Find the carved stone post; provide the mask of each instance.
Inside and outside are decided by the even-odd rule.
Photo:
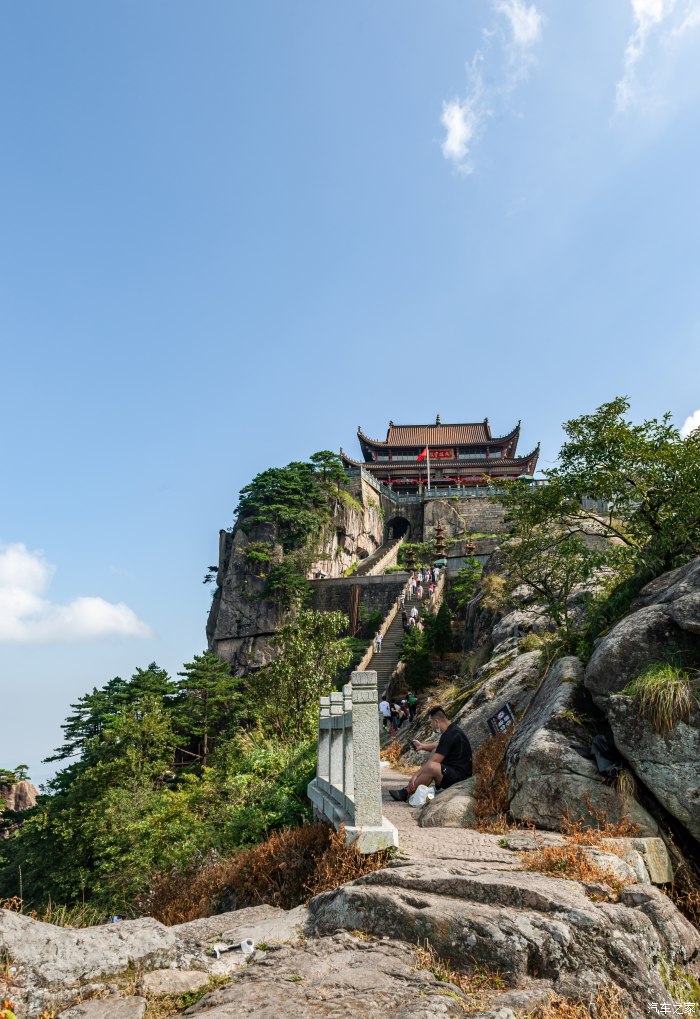
[[[344,806],[343,793],[344,780],[343,775],[344,760],[343,749],[342,717],[343,713],[343,694],[337,691],[330,694],[330,711],[332,727],[330,731],[330,783],[334,799]]]
[[[353,777],[356,826],[381,826],[382,822],[377,683],[376,670],[353,672],[351,677],[353,716]]]
[[[345,684],[342,689],[344,717],[345,722],[343,730],[343,746],[344,770],[343,789],[346,806],[349,810],[350,801],[354,801],[353,766],[353,739],[352,688],[351,684]],[[354,824],[354,808],[352,814],[352,820]]]
[[[330,730],[329,726],[330,712],[330,698],[323,695],[320,699],[319,726],[318,751],[317,777],[328,782],[330,778]]]

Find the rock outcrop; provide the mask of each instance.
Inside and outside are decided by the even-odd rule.
[[[37,789],[31,781],[23,780],[7,785],[0,785],[0,803],[4,802],[4,809],[15,812],[22,812],[30,809],[36,806],[37,798],[39,794]]]
[[[95,927],[78,929],[56,927],[7,910],[0,910],[0,957],[7,961],[7,973],[12,985],[3,985],[3,976],[0,972],[0,1001],[5,993],[15,999],[17,1017],[40,1015],[47,1007],[86,1008],[83,999],[110,996],[105,999],[115,1011],[67,1012],[68,1015],[97,1017],[122,1015],[115,1009],[133,1009],[138,1016],[138,1002],[128,1001],[134,975],[139,976],[141,994],[181,994],[184,981],[210,984],[210,977],[229,976],[247,962],[240,950],[227,951],[218,958],[212,947],[217,944],[226,949],[249,937],[258,942],[296,942],[306,925],[306,909],[287,911],[263,905],[167,928],[151,917]],[[131,1019],[132,1012],[127,1010],[123,1019]]]
[[[632,605],[631,612],[600,640],[585,670],[584,682],[595,702],[604,713],[611,728],[616,745],[634,772],[663,807],[684,826],[696,840],[700,842],[700,705],[696,705],[689,719],[660,734],[641,714],[634,699],[622,695],[625,686],[652,663],[667,659],[675,653],[691,664],[700,663],[700,559],[691,562],[656,579],[646,586]]]
[[[256,554],[262,542],[268,548],[271,564],[280,563],[284,554],[276,528],[273,524],[252,525],[237,523],[232,532],[220,531],[219,557],[216,587],[207,625],[208,646],[223,660],[230,662],[236,674],[243,675],[266,664],[271,658],[270,637],[293,616],[282,610],[273,598],[265,596],[266,572]],[[310,565],[309,579],[320,575],[330,578],[342,577],[348,567],[372,554],[384,541],[384,520],[376,493],[364,482],[357,482],[352,502],[338,499],[332,509],[332,518],[321,541],[316,560]]]
[[[697,970],[700,957],[700,933],[680,915],[668,898],[650,885],[633,885],[622,892],[620,902],[593,902],[581,884],[533,873],[463,865],[443,866],[419,863],[389,867],[314,898],[309,905],[315,932],[322,934],[344,929],[365,931],[375,936],[420,943],[427,939],[440,954],[498,971],[512,987],[523,987],[533,979],[564,995],[583,995],[613,981],[637,1001],[630,1007],[633,1015],[645,1015],[646,1000],[666,1000],[662,973],[666,964]],[[507,1004],[498,998],[490,1007]]]
[[[606,696],[619,692],[648,665],[656,661],[665,660],[673,651],[684,653],[697,662],[700,658],[700,558],[665,574],[645,586],[636,600],[632,603],[631,610],[597,645],[585,671],[585,684],[597,704],[604,709]]]
[[[597,823],[594,811],[605,812],[608,822],[617,823],[626,815],[639,826],[641,835],[656,835],[659,827],[645,809],[630,796],[624,798],[599,772],[594,762],[581,756],[573,747],[577,743],[588,746],[594,733],[586,727],[594,724],[588,715],[593,709],[582,683],[584,667],[577,657],[564,657],[553,664],[512,737],[507,752],[507,769],[510,780],[510,811],[515,818],[551,830],[561,830],[562,818],[581,819],[588,825]]]

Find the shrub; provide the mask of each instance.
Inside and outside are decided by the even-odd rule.
[[[658,662],[650,665],[624,688],[623,694],[637,698],[640,713],[651,722],[658,733],[672,729],[677,722],[689,720],[694,704],[698,704],[697,679],[680,667],[670,662]]]
[[[326,824],[311,824],[277,833],[258,845],[228,858],[216,860],[197,871],[178,870],[155,876],[150,892],[139,900],[140,911],[170,925],[212,915],[221,910],[223,904],[237,909],[264,904],[290,909],[307,901],[315,895],[383,867],[391,857],[391,850],[363,856],[355,845],[346,845],[343,826],[338,832]]]
[[[482,578],[481,585],[483,593],[482,604],[484,608],[493,611],[500,611],[506,607],[508,601],[507,590],[507,582],[505,577],[497,574],[491,574],[486,577]]]

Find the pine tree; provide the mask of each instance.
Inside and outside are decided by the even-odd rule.
[[[217,738],[232,726],[242,701],[242,695],[240,691],[241,679],[232,676],[229,665],[221,660],[211,651],[206,651],[201,655],[195,655],[192,662],[183,664],[184,671],[177,673],[182,678],[178,684],[178,700],[176,715],[180,729],[186,736],[194,739],[202,766],[206,767],[213,743]]]

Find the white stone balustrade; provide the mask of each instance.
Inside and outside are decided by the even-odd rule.
[[[342,691],[320,699],[317,774],[307,790],[316,814],[331,822],[337,829],[344,823],[347,843],[355,842],[363,854],[398,845],[398,831],[382,814],[379,745],[379,721],[376,671],[353,671],[350,684],[345,685]]]

